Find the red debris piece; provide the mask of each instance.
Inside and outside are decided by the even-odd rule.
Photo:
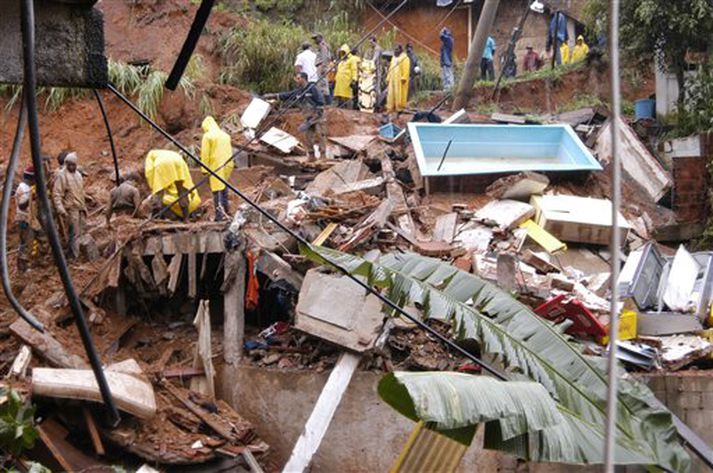
[[[607,335],[607,331],[604,325],[602,325],[592,312],[587,309],[579,300],[563,295],[559,295],[544,303],[534,310],[537,314],[547,319],[557,323],[562,322],[565,318],[570,320],[574,323],[565,332],[571,335],[590,336],[599,338]]]

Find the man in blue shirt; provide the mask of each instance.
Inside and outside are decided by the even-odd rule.
[[[492,36],[488,36],[485,47],[482,57],[481,62],[481,80],[495,81],[495,76],[493,60],[496,47],[495,41]]]
[[[553,48],[553,52],[556,64],[560,65],[562,62],[560,51],[561,44],[568,42],[567,20],[565,15],[560,11],[556,11],[551,20],[549,27],[546,46],[546,50],[549,54],[550,48]]]
[[[441,30],[440,37],[441,42],[440,57],[440,62],[442,73],[442,82],[444,91],[449,91],[453,88],[454,84],[453,59],[453,54],[454,40],[450,30],[446,26]]]

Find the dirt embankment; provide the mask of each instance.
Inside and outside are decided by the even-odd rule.
[[[595,66],[589,67],[582,67],[555,78],[513,82],[503,82],[498,93],[493,97],[494,86],[490,85],[477,86],[468,110],[493,109],[506,113],[556,113],[565,108],[571,109],[579,101],[584,107],[592,98],[597,98],[602,102],[608,102],[610,94],[610,80],[608,68]],[[639,99],[647,98],[655,92],[655,80],[653,70],[637,71],[624,77],[622,81],[622,95],[625,100],[632,102]],[[443,98],[443,93],[436,93],[418,105],[423,109],[434,106]]]

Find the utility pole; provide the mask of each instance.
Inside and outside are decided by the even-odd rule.
[[[493,25],[500,0],[485,0],[468,56],[462,77],[459,83],[452,108],[455,111],[465,107],[468,103],[471,97],[474,84],[480,69],[480,65],[482,56],[488,36]]]

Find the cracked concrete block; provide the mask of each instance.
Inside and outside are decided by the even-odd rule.
[[[39,86],[87,87],[96,88],[105,87],[108,80],[107,60],[105,54],[103,13],[92,7],[96,0],[48,1],[35,1],[37,82]],[[0,83],[21,83],[23,78],[22,45],[19,2],[12,0],[0,0]]]

